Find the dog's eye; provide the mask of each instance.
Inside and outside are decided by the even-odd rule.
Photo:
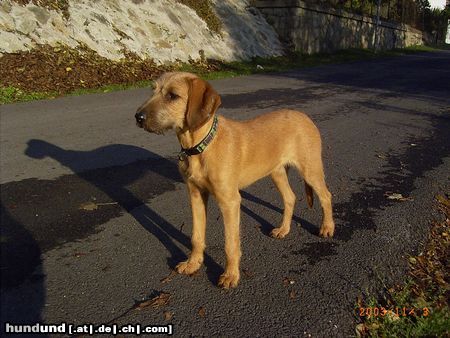
[[[178,98],[179,96],[176,94],[172,92],[169,92],[167,95],[167,99],[170,100],[174,100]]]

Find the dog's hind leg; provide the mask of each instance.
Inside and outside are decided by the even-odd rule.
[[[320,236],[327,237],[333,237],[335,227],[332,214],[332,209],[331,194],[327,188],[324,175],[323,166],[321,159],[317,159],[311,163],[310,163],[314,168],[308,167],[302,173],[305,180],[306,184],[313,188],[319,199],[322,207],[323,212],[323,216],[322,225],[320,229]]]
[[[296,197],[289,184],[288,179],[286,168],[284,166],[280,166],[271,173],[271,177],[282,197],[284,205],[284,209],[282,223],[279,227],[274,228],[271,232],[271,236],[275,238],[283,238],[289,233],[291,224],[292,217],[296,199]]]

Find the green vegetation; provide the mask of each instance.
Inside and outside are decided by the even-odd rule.
[[[415,46],[410,48],[379,52],[375,54],[372,50],[364,49],[352,49],[342,50],[332,53],[321,53],[309,55],[298,53],[291,53],[285,56],[272,57],[266,58],[256,57],[248,61],[239,61],[226,63],[222,63],[213,71],[209,71],[199,68],[194,65],[183,65],[180,70],[194,72],[207,79],[214,79],[259,73],[277,72],[329,64],[335,64],[363,60],[373,59],[381,57],[394,56],[400,56],[420,52],[436,51],[436,49],[424,46]]]
[[[77,89],[69,93],[69,95],[73,95],[76,96],[88,94],[99,93],[104,93],[117,91],[122,90],[137,88],[141,88],[151,86],[152,82],[152,81],[147,80],[149,81],[143,80],[145,81],[139,81],[135,83],[131,84],[113,84],[102,86],[98,88],[83,88]]]
[[[445,221],[432,223],[425,247],[420,254],[409,258],[409,275],[406,283],[390,288],[385,285],[382,299],[370,297],[365,301],[359,299],[357,309],[359,317],[364,321],[356,327],[357,336],[372,337],[450,337],[450,312],[447,299],[450,286],[448,279],[448,264],[450,244],[450,201],[447,196],[437,195],[438,207],[443,214]]]
[[[97,60],[97,56],[92,64],[85,72],[90,75],[83,78],[87,79],[94,79],[93,74],[97,67],[105,70],[95,72],[97,77],[91,88],[87,87],[85,82],[77,78],[64,91],[40,90],[41,86],[52,89],[52,85],[45,83],[33,85],[33,76],[27,80],[27,89],[20,88],[20,84],[16,85],[7,83],[0,87],[0,104],[51,98],[63,95],[80,95],[92,93],[110,92],[124,89],[146,87],[150,85],[151,80],[140,80],[143,78],[152,79],[152,74],[156,76],[163,71],[186,71],[195,73],[208,80],[262,73],[283,71],[315,66],[371,59],[390,56],[398,56],[420,52],[435,51],[435,48],[421,46],[408,48],[375,53],[371,50],[361,49],[353,49],[338,51],[334,53],[306,55],[298,53],[293,53],[283,56],[265,58],[257,57],[248,61],[222,62],[215,60],[203,60],[187,63],[165,66],[164,69],[159,69],[152,62],[148,65],[130,62],[119,62],[116,66],[110,61]],[[77,76],[83,76],[83,69],[91,58],[87,59],[84,55],[82,58],[83,64],[71,66],[78,69]],[[64,55],[73,55],[68,60],[77,59],[80,55],[68,50]],[[110,80],[115,79],[123,83],[107,83],[101,85],[102,81]],[[52,82],[63,81],[65,71],[64,67],[60,80],[56,79]],[[34,56],[33,60],[45,58],[45,54]],[[131,75],[143,73],[133,81]],[[122,72],[125,77],[118,77]],[[52,68],[51,75],[56,73]],[[40,75],[41,79],[46,77]],[[50,65],[56,62],[49,62]]]
[[[3,104],[18,102],[27,101],[38,100],[57,97],[57,93],[47,92],[25,92],[17,88],[12,86],[6,87],[0,87],[0,103]]]
[[[360,336],[369,337],[444,337],[448,337],[450,324],[450,313],[448,307],[438,308],[434,308],[434,301],[415,300],[410,289],[407,287],[412,283],[409,281],[404,289],[392,294],[394,306],[390,307],[391,311],[385,313],[380,311],[381,315],[366,317],[365,323],[357,326],[357,331]],[[372,298],[364,308],[373,310],[381,308],[378,301]]]

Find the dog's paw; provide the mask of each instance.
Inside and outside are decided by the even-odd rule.
[[[193,262],[193,261],[188,260],[178,264],[175,269],[178,273],[183,274],[190,275],[194,273],[200,268],[201,264],[197,262]]]
[[[282,239],[283,238],[289,233],[290,229],[281,227],[277,227],[272,230],[270,234],[271,237],[276,238]]]
[[[237,286],[240,278],[239,273],[228,273],[226,272],[222,274],[219,279],[218,286],[223,288],[226,289],[233,288]]]
[[[335,228],[334,225],[330,225],[326,226],[327,225],[322,225],[319,235],[322,237],[333,237]]]

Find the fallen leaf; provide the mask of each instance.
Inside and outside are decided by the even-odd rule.
[[[135,309],[140,310],[141,310],[148,307],[158,308],[168,304],[171,297],[172,296],[168,293],[162,292],[160,294],[156,296],[151,299],[140,302],[135,305]]]
[[[385,193],[385,197],[390,200],[405,201],[409,201],[414,200],[410,197],[405,197],[400,193]]]
[[[204,318],[206,314],[206,311],[204,307],[203,306],[199,308],[198,311],[198,315],[202,318]]]
[[[254,277],[254,273],[253,273],[247,269],[243,269],[242,271],[245,277],[248,278],[252,278]]]
[[[72,68],[70,67],[66,67],[66,72],[68,72],[72,71]]]
[[[88,202],[81,204],[79,208],[81,210],[91,211],[96,210],[98,209],[98,205],[96,203],[92,202]]]
[[[395,321],[400,319],[400,318],[394,311],[390,310],[386,312],[386,318],[392,321]]]
[[[295,299],[297,295],[296,294],[295,290],[291,290],[289,293],[289,298],[291,299]]]
[[[358,307],[363,307],[364,304],[363,299],[361,295],[358,295],[357,298],[357,303]]]
[[[99,206],[114,205],[118,204],[118,202],[100,203],[91,202],[87,202],[80,205],[79,209],[89,211],[97,210]]]
[[[286,286],[293,285],[295,282],[296,281],[289,277],[284,277],[283,282],[284,286]]]
[[[363,323],[356,325],[355,330],[357,337],[363,337],[367,335],[368,331],[368,330],[367,326]]]
[[[171,271],[171,273],[167,276],[159,281],[163,284],[170,282],[173,278],[173,277],[177,275],[177,272],[175,271]]]
[[[446,205],[444,206],[450,207],[450,199],[446,198],[446,197],[441,195],[437,195],[436,198],[440,203]]]
[[[166,311],[162,314],[164,314],[164,317],[165,321],[169,321],[172,320],[173,317],[173,313],[169,311]]]

